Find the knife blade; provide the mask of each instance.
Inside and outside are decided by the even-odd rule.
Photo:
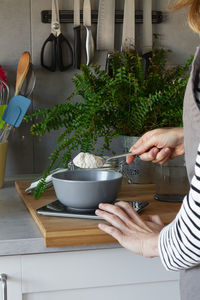
[[[97,38],[96,40],[97,50],[95,53],[94,62],[101,66],[101,69],[106,70],[108,71],[109,67],[109,58],[112,53],[114,50],[114,45],[115,23],[115,0],[99,0],[98,16],[97,31]]]
[[[81,34],[80,17],[80,0],[74,0],[74,61],[73,59],[74,63],[73,65],[75,67],[73,68],[80,69],[81,61]]]
[[[152,0],[143,0],[143,53],[146,53],[152,51],[152,44],[153,44],[152,40],[153,36],[152,31]]]
[[[97,33],[97,50],[104,50],[113,51],[114,49],[114,39],[115,19],[115,0],[99,0],[98,18]]]
[[[123,51],[128,48],[129,49],[135,49],[135,0],[125,0],[124,5],[124,9],[123,26],[122,41],[122,45],[121,50]]]
[[[152,27],[152,0],[143,0],[143,44],[142,51],[143,55],[142,56],[143,64],[143,68],[145,76],[146,77],[152,55],[153,38]]]
[[[91,62],[94,56],[94,41],[91,29],[91,5],[90,0],[84,0],[83,7],[83,25],[85,26],[86,30],[86,65],[89,65]]]

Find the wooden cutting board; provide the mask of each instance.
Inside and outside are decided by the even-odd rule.
[[[56,196],[53,188],[46,191],[39,200],[35,200],[32,195],[25,194],[25,190],[30,184],[30,182],[19,181],[15,183],[16,189],[29,211],[31,215],[37,224],[44,238],[46,248],[47,247],[54,247],[73,246],[95,244],[117,243],[117,241],[107,234],[98,229],[97,225],[100,221],[98,220],[66,218],[45,216],[37,214],[35,210],[56,200]],[[156,214],[160,215],[164,223],[167,224],[171,222],[175,217],[180,207],[181,203],[173,203],[161,202],[154,200],[155,186],[152,184],[147,185],[141,184],[131,184],[123,183],[117,200],[142,201],[148,201],[149,205],[140,213],[143,218],[150,214]]]

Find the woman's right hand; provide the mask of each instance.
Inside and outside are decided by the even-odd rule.
[[[162,164],[166,162],[171,159],[184,154],[184,137],[183,128],[174,128],[170,129],[155,129],[147,132],[131,147],[129,151],[133,153],[133,156],[128,156],[126,159],[127,163],[132,163],[136,155],[140,155],[141,160],[146,161],[151,161],[155,163],[159,163]]]

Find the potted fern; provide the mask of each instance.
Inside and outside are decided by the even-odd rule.
[[[153,50],[152,57],[149,62],[148,72],[144,71],[142,57],[137,52],[128,50],[122,53],[116,51],[111,58],[110,63],[110,72],[102,71],[99,66],[94,66],[90,67],[82,65],[81,73],[75,75],[73,80],[75,87],[74,93],[62,104],[56,105],[51,108],[41,109],[35,110],[32,114],[25,117],[26,121],[36,121],[31,127],[32,134],[42,136],[48,131],[56,130],[62,127],[63,131],[57,140],[57,144],[54,151],[49,157],[50,163],[44,172],[43,177],[35,191],[35,196],[37,199],[46,188],[45,179],[51,170],[59,166],[67,167],[69,161],[74,150],[86,152],[94,152],[99,155],[103,154],[105,149],[109,149],[110,143],[114,137],[123,136],[140,136],[148,130],[160,127],[169,127],[182,126],[182,105],[184,93],[188,77],[187,71],[193,58],[186,60],[184,65],[169,69],[166,67],[168,51],[162,48]],[[96,143],[99,138],[103,138],[104,142],[100,149],[95,149]],[[80,95],[83,99],[79,102],[73,102],[71,101],[75,95]]]

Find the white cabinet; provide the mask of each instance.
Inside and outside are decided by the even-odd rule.
[[[32,255],[24,255],[20,257],[1,257],[4,267],[1,272],[8,274],[8,300],[62,300],[66,299],[73,300],[98,300],[102,299],[107,300],[113,299],[118,300],[142,300],[151,299],[158,300],[179,299],[179,274],[175,272],[166,272],[158,259],[149,259],[138,256],[122,248],[115,249],[95,250],[40,254]]]
[[[7,275],[7,300],[22,300],[21,283],[21,264],[20,260],[21,260],[20,256],[7,256],[5,257],[0,257],[0,274],[4,273],[5,274]],[[0,299],[3,299],[2,283],[0,281]]]
[[[51,292],[36,293],[26,294],[23,296],[23,300],[85,300],[123,300],[156,300],[160,299],[165,300],[174,299],[179,300],[179,294],[176,282],[168,282],[164,283],[160,283],[150,284],[148,283],[140,285],[127,285],[122,286],[106,287],[92,288],[67,290]]]
[[[75,300],[98,300],[102,299],[107,300],[113,299],[118,300],[131,299],[142,300],[151,299],[158,300],[179,299],[179,292],[178,273],[165,271],[159,259],[149,259],[137,256],[121,247],[116,249],[96,250],[34,255],[22,256],[22,292],[25,300],[62,300],[66,299]]]

